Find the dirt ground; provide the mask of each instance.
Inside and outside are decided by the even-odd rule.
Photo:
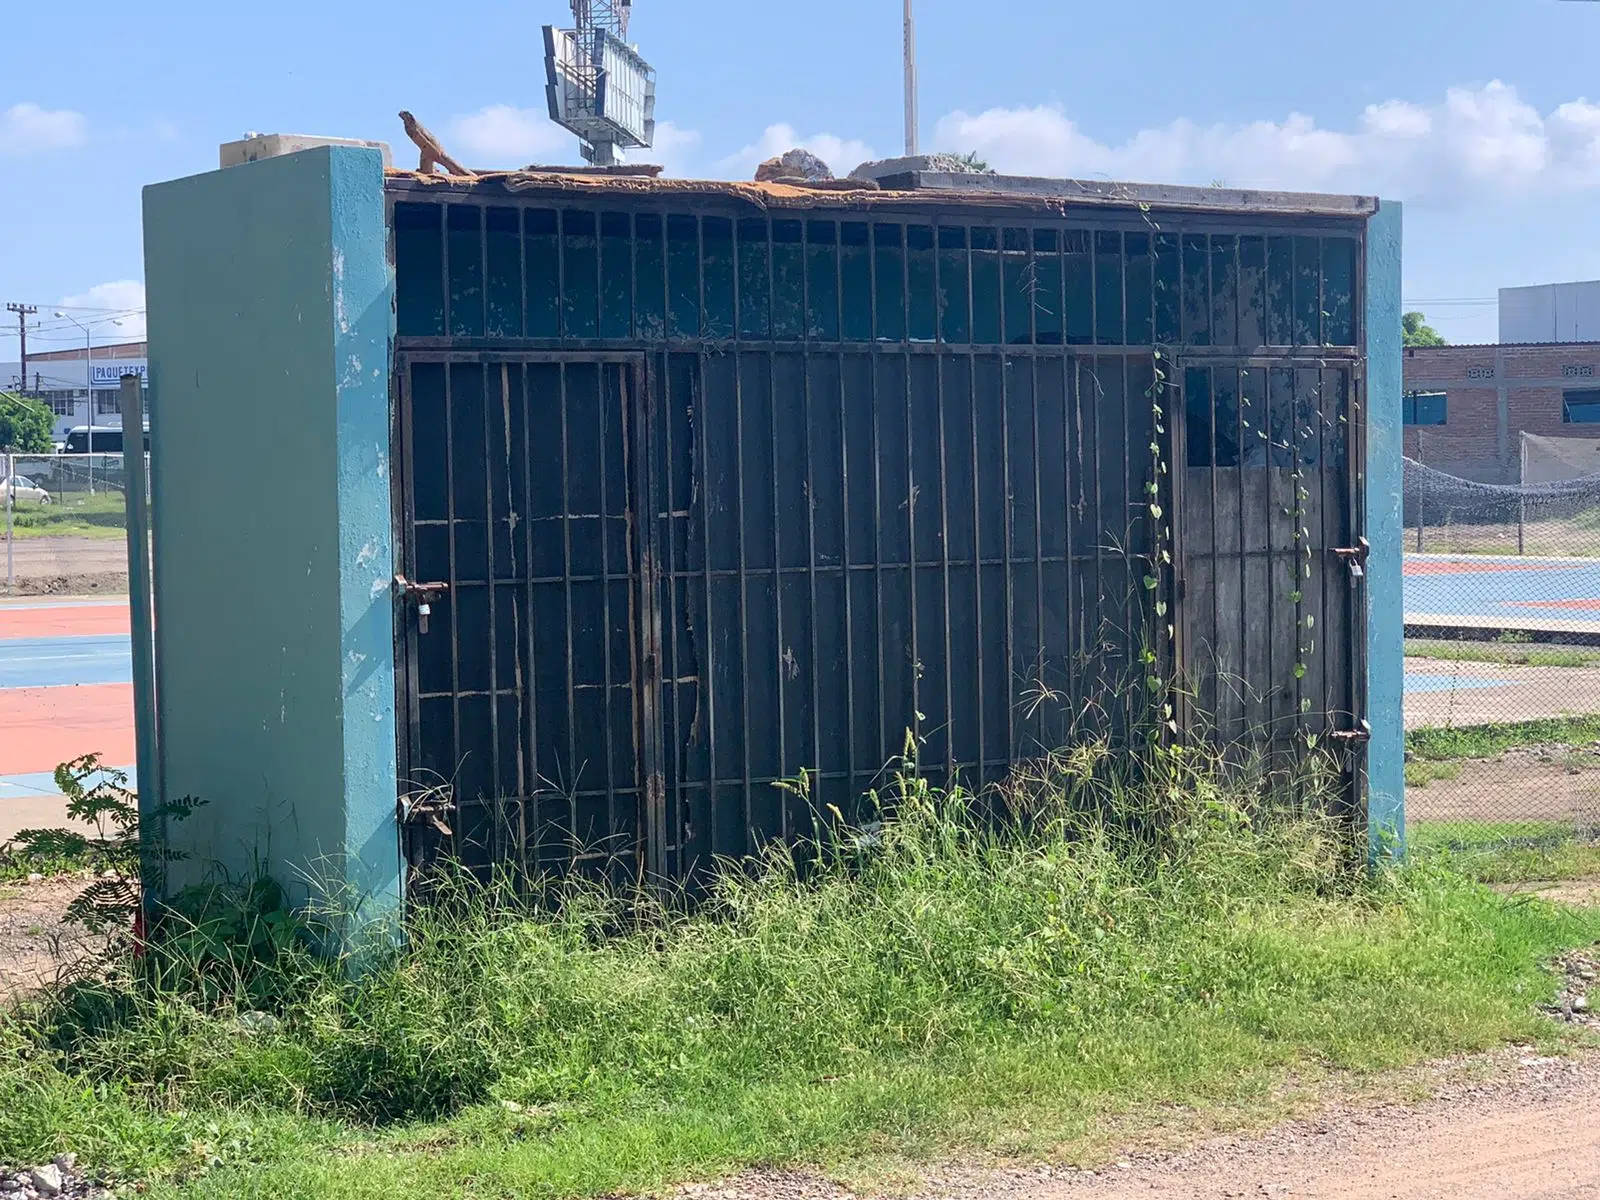
[[[85,595],[128,592],[126,541],[120,538],[43,537],[17,539],[11,547],[12,565],[16,579],[16,593],[22,595]],[[0,585],[4,582],[6,545],[0,538]]]
[[[0,1005],[12,997],[52,981],[106,944],[61,920],[66,907],[83,889],[89,880],[79,876],[65,876],[30,882],[0,883]]]
[[[1558,821],[1584,828],[1600,828],[1600,750],[1592,748],[1534,747],[1513,749],[1491,759],[1458,760],[1459,774],[1453,779],[1432,779],[1422,786],[1406,787],[1407,816],[1411,821]]]
[[[1404,670],[1407,677],[1426,677],[1436,690],[1421,690],[1408,682],[1404,703],[1405,728],[1463,726],[1530,720],[1600,712],[1600,667],[1548,667],[1466,661],[1458,662],[1413,656],[1405,659]]]

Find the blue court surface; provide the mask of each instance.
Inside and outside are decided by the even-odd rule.
[[[1459,675],[1449,674],[1430,675],[1407,672],[1404,676],[1404,690],[1407,694],[1456,691],[1472,689],[1487,689],[1512,685],[1515,680],[1464,677]]]
[[[1439,623],[1440,619],[1463,618],[1465,624],[1529,629],[1591,627],[1600,633],[1600,560],[1572,559],[1536,559],[1471,555],[1406,555],[1404,562],[1403,596],[1406,621],[1414,623]]]
[[[131,683],[131,638],[126,635],[104,635],[10,639],[0,640],[0,689],[13,689],[120,683]]]

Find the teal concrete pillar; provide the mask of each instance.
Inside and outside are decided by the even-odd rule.
[[[144,203],[150,377],[161,410],[152,430],[158,773],[165,800],[194,795],[208,804],[169,832],[174,845],[192,855],[184,879],[217,868],[237,877],[263,869],[289,888],[297,902],[330,902],[358,917],[345,939],[392,919],[401,903],[402,871],[396,816],[396,734],[391,582],[394,571],[390,494],[389,371],[393,313],[380,155],[368,149],[322,148],[148,187]]]
[[[1402,525],[1403,463],[1401,285],[1402,206],[1383,201],[1368,223],[1366,246],[1366,355],[1367,359],[1365,497],[1369,543],[1367,635],[1367,711],[1369,723],[1367,818],[1369,854],[1373,861],[1402,857],[1405,845]]]

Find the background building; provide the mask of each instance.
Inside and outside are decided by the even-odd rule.
[[[1407,348],[1404,353],[1404,443],[1406,456],[1437,470],[1478,482],[1504,484],[1520,482],[1522,433],[1554,438],[1600,438],[1600,338],[1585,341],[1535,345],[1461,345]]]
[[[120,379],[126,372],[146,376],[146,345],[143,341],[94,346],[91,358],[86,358],[84,347],[28,354],[26,381],[22,377],[22,367],[18,361],[0,362],[0,389],[20,391],[45,403],[55,415],[53,438],[60,443],[72,427],[88,425],[121,428]]]
[[[1504,343],[1600,342],[1600,281],[1587,281],[1499,289],[1499,342]]]

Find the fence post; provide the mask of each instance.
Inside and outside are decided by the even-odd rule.
[[[131,374],[121,378],[121,405],[124,434],[123,463],[128,558],[136,750],[137,792],[143,829],[143,818],[161,804],[161,791],[157,714],[147,471],[143,440],[143,380]],[[153,895],[148,877],[145,881],[144,901],[147,908],[159,898]],[[128,446],[128,430],[134,430],[134,445]],[[156,836],[164,835],[164,829],[149,830]]]
[[[1426,479],[1424,470],[1418,470],[1417,475],[1417,525],[1415,551],[1419,554],[1423,552],[1423,535]],[[1424,467],[1423,440],[1419,430],[1417,442],[1417,460],[1419,467]]]
[[[1525,539],[1527,452],[1526,436],[1524,432],[1519,440],[1518,545],[1518,556],[1525,556]]]

